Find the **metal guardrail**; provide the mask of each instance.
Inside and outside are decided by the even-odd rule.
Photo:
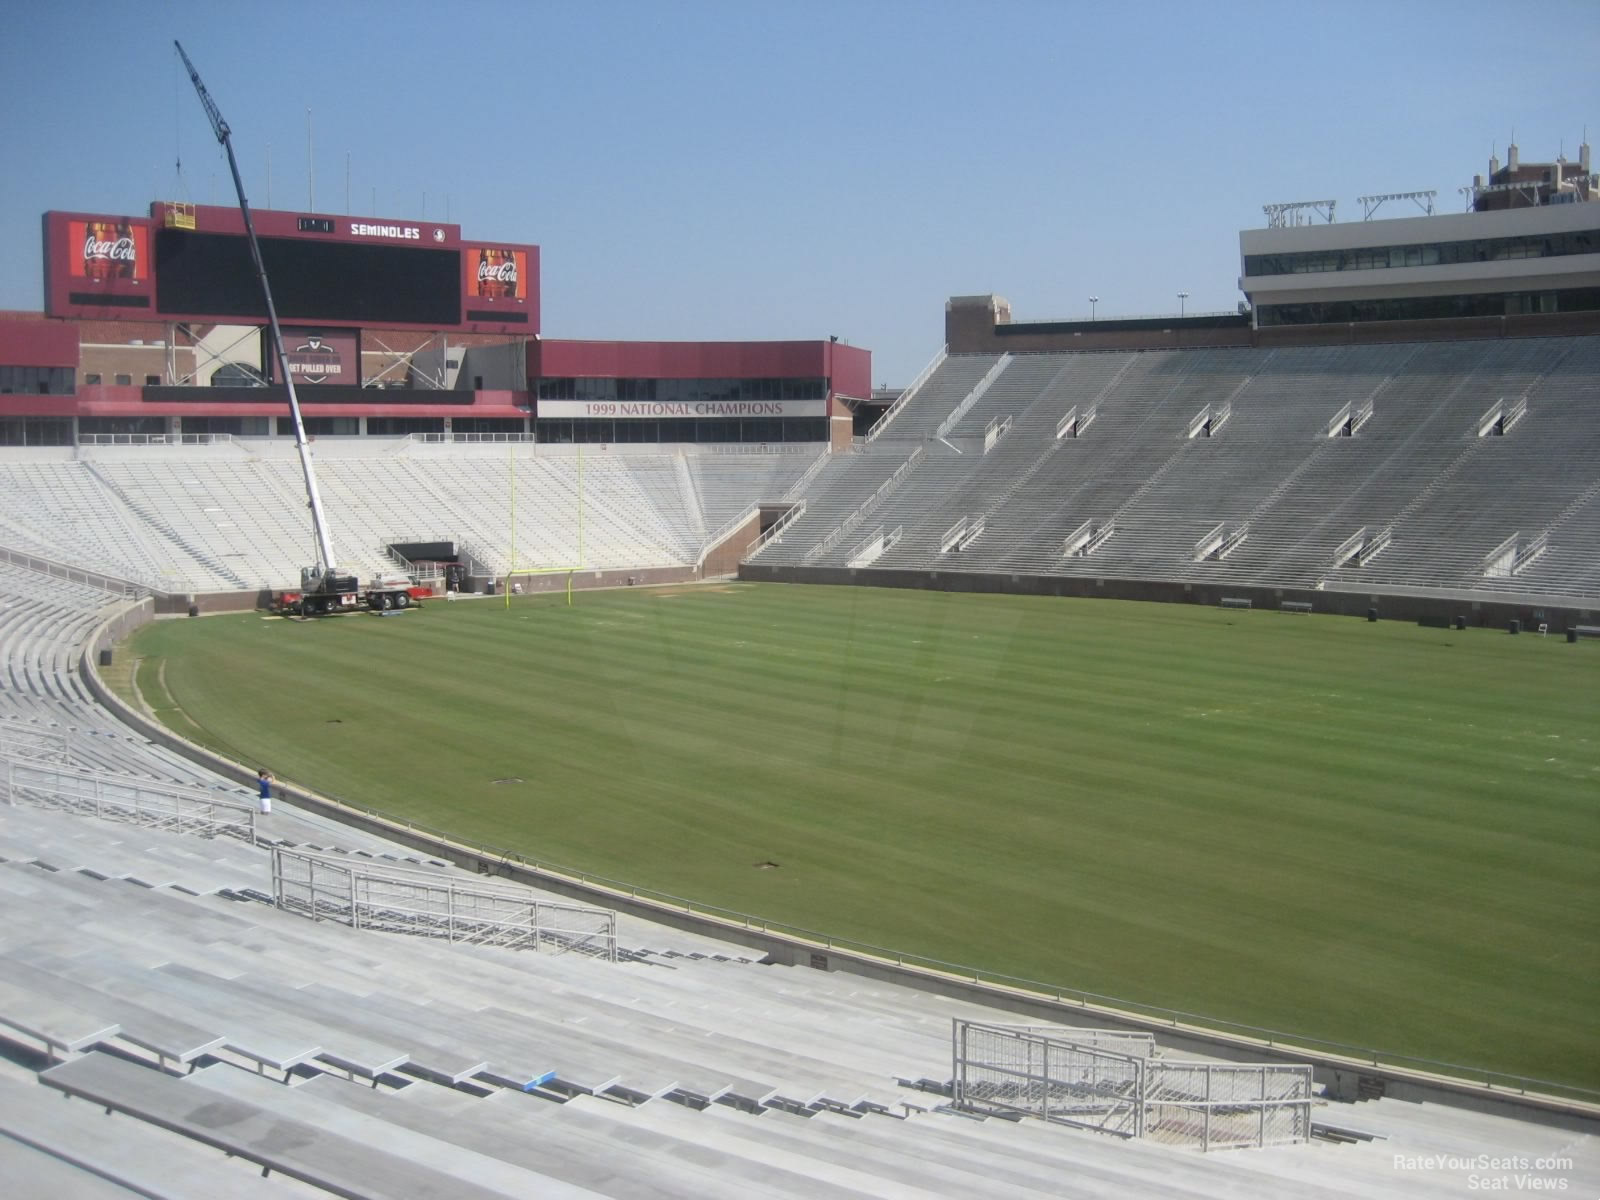
[[[948,345],[943,345],[932,359],[894,401],[867,433],[865,440],[869,445],[890,423],[893,419],[948,357]]]
[[[796,443],[705,443],[697,444],[697,454],[712,456],[775,455],[786,455],[793,456],[818,454],[818,442],[800,442]],[[819,456],[824,462],[828,456],[824,453]]]
[[[941,422],[932,435],[937,439],[944,439],[953,431],[963,418],[983,397],[1013,360],[1013,355],[1008,352],[1001,354],[995,363]]]
[[[340,856],[313,853],[280,846],[272,850],[273,899],[278,907],[322,920],[332,920],[356,928],[439,938],[450,941],[515,948],[553,947],[562,951],[587,952],[614,962],[617,957],[616,913],[605,909],[546,901],[526,889],[462,883],[446,874],[377,865]]]
[[[1310,1065],[1217,1063],[1163,1059],[1152,1039],[1094,1030],[1001,1025],[955,1018],[952,1022],[952,1074],[954,1107],[977,1112],[996,1111],[1203,1150],[1303,1143],[1311,1136],[1312,1069]]]
[[[0,546],[0,560],[58,579],[97,588],[113,596],[136,599],[151,593],[153,589],[142,583],[60,563],[28,553]]]
[[[470,443],[520,443],[537,441],[534,434],[525,432],[412,432],[406,435],[407,440],[427,444]]]
[[[751,557],[767,546],[781,541],[783,532],[795,521],[806,512],[806,500],[798,500],[781,517],[759,535],[751,552]]]
[[[22,802],[177,832],[213,836],[224,833],[255,843],[256,809],[239,798],[228,799],[208,791],[152,782],[135,777],[87,770],[38,760],[8,757],[0,761],[0,789],[9,803]]]
[[[826,466],[832,457],[831,451],[825,449],[786,490],[782,495],[785,500],[797,498]]]
[[[186,446],[228,444],[234,441],[234,435],[227,433],[179,433],[163,434],[151,433],[97,434],[79,433],[76,444],[92,446]]]
[[[871,496],[841,522],[827,537],[807,551],[803,561],[808,564],[826,554],[841,542],[864,520],[884,497],[897,486],[903,479],[926,456],[926,445],[919,445],[908,457],[876,490]]]
[[[705,561],[711,552],[743,525],[749,522],[752,517],[759,517],[761,506],[758,502],[752,504],[741,513],[707,536],[694,564],[697,569],[703,567]]]
[[[64,764],[71,762],[69,734],[65,728],[39,728],[27,725],[15,720],[0,721],[0,759],[22,759],[39,762],[54,762]]]

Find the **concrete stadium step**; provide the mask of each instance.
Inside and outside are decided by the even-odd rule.
[[[87,1173],[76,1165],[0,1134],[0,1159],[4,1160],[6,1185],[17,1194],[28,1196],[70,1196],[77,1200],[131,1200],[139,1194],[96,1175]]]
[[[11,1142],[0,1141],[0,1159],[4,1159],[6,1182],[13,1196],[80,1198],[143,1196],[172,1200],[215,1200],[219,1197],[275,1197],[288,1200],[327,1194],[285,1177],[263,1179],[249,1164],[228,1159],[214,1150],[176,1134],[124,1117],[109,1118],[92,1105],[63,1103],[59,1095],[31,1080],[24,1085],[0,1078],[0,1133]],[[31,1176],[18,1154],[24,1147],[56,1164],[54,1175]]]
[[[179,1063],[187,1063],[223,1045],[227,1037],[214,1027],[191,1024],[160,1008],[140,1005],[126,996],[81,984],[43,968],[7,957],[0,990],[21,989],[56,1012],[80,1011],[117,1028],[115,1038]],[[10,1006],[0,1004],[0,1020]]]
[[[863,1120],[824,1113],[805,1119],[775,1112],[756,1121],[716,1108],[701,1115],[662,1105],[620,1115],[602,1103],[586,1101],[588,1111],[600,1120],[627,1121],[674,1137],[691,1138],[744,1158],[808,1172],[815,1177],[874,1196],[928,1195],[960,1197],[997,1194],[1045,1198],[1063,1195],[1060,1166],[1050,1173],[1021,1171],[953,1154],[942,1145],[930,1120],[918,1118],[909,1121]]]
[[[375,1146],[403,1144],[424,1163],[439,1154],[451,1161],[464,1150],[469,1176],[510,1165],[586,1193],[614,1196],[700,1196],[732,1200],[752,1195],[825,1196],[838,1194],[828,1190],[804,1191],[805,1180],[782,1181],[793,1185],[773,1188],[776,1178],[739,1179],[741,1163],[696,1144],[653,1139],[654,1144],[561,1118],[566,1106],[547,1104],[530,1097],[507,1096],[505,1102],[448,1113],[331,1079],[281,1098],[269,1095],[270,1088],[237,1070],[230,1075],[214,1073],[192,1081],[201,1088],[226,1089],[226,1094],[277,1106],[300,1121],[337,1128],[342,1135]]]
[[[381,1149],[328,1132],[317,1125],[287,1117],[272,1107],[233,1099],[210,1104],[195,1104],[205,1091],[183,1080],[102,1054],[91,1054],[40,1073],[41,1082],[66,1094],[150,1122],[269,1169],[345,1196],[448,1196],[460,1200],[505,1200],[507,1193],[446,1174],[394,1149]],[[285,1096],[293,1096],[293,1089],[276,1089]]]
[[[564,1013],[587,1022],[598,1020],[602,1010],[620,1031],[642,1011],[682,1039],[746,1038],[760,1045],[763,1027],[784,1027],[784,1022],[816,1016],[805,1002],[781,1005],[783,1016],[758,1015],[747,1020],[738,1015],[738,996],[731,987],[708,991],[704,985],[635,966],[597,964],[562,956],[512,956],[500,951],[498,963],[476,963],[470,948],[418,945],[417,954],[434,959],[449,971],[418,982],[429,997],[467,1005],[481,1004],[483,995],[499,996],[497,1003],[533,1020],[551,1013]],[[922,1051],[915,1060],[883,1055],[881,1030],[875,1023],[868,1027],[847,1006],[828,1005],[829,1014],[817,1019],[815,1039],[791,1036],[783,1047],[784,1053],[821,1053],[832,1063],[806,1095],[815,1096],[829,1079],[855,1078],[863,1082],[849,1102],[860,1100],[862,1092],[891,1087],[896,1075],[921,1073],[919,1060],[948,1061],[948,1017],[942,1016],[917,1043]],[[730,981],[744,972],[757,973],[742,983],[766,1001],[759,968],[727,966]],[[875,1083],[868,1083],[860,1064],[876,1057],[884,1062]],[[862,1028],[859,1045],[848,1035],[852,1016]],[[520,1003],[522,996],[535,998],[533,1003]],[[513,974],[501,973],[500,966],[509,967]]]

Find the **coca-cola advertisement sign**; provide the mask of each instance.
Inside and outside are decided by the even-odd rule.
[[[468,273],[467,292],[471,301],[490,300],[526,301],[528,293],[528,275],[527,254],[525,250],[487,246],[468,247],[464,260]]]
[[[100,285],[133,284],[148,279],[150,271],[149,240],[148,227],[125,218],[100,220],[73,220],[68,222],[67,247],[69,271],[72,276]]]
[[[285,353],[289,372],[296,385],[312,385],[335,384],[359,386],[361,382],[358,333],[348,330],[305,328],[285,328],[283,332]],[[270,335],[263,333],[271,359]],[[279,373],[274,361],[272,374],[275,380]]]

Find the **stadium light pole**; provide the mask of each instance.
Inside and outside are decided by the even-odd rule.
[[[1096,294],[1088,297],[1091,307],[1091,321],[1097,320],[1097,306],[1099,298]]]
[[[1186,291],[1180,291],[1176,294],[1180,301],[1180,319],[1184,314],[1186,301],[1190,294]]]

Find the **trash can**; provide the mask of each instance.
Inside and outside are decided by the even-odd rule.
[[[98,664],[102,667],[108,667],[112,665],[113,661],[113,650],[110,648],[104,648],[99,651],[98,660]]]
[[[1520,634],[1520,621],[1517,619],[1511,619],[1508,624],[1508,632],[1513,635]]]

